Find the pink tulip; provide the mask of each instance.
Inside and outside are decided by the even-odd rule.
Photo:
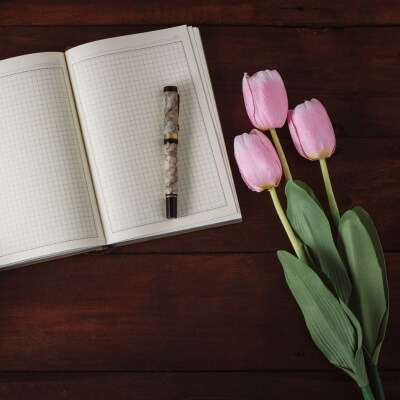
[[[281,128],[286,121],[288,109],[288,99],[284,84],[281,77],[277,71],[264,70],[256,73],[250,77],[247,73],[244,74],[242,86],[244,100],[247,113],[253,125],[257,128],[264,131],[273,128]]]
[[[335,134],[330,119],[324,106],[317,99],[312,99],[296,106],[295,109],[288,112],[288,124],[292,139],[297,150],[301,156],[311,160],[315,160],[324,159],[331,156],[335,150],[336,144]]]
[[[282,175],[282,168],[277,154],[270,140],[261,132],[254,128],[249,134],[245,133],[234,138],[234,150],[235,158],[239,168],[242,177],[247,186],[252,190],[258,192],[278,186]]]

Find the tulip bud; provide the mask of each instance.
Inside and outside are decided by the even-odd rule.
[[[282,175],[282,167],[278,156],[270,140],[260,131],[253,129],[250,134],[244,133],[234,138],[234,150],[235,158],[239,168],[242,177],[247,186],[252,190],[258,192],[278,186]]]
[[[256,73],[250,77],[247,73],[244,74],[242,86],[244,100],[247,113],[253,125],[257,128],[264,131],[273,128],[281,128],[285,123],[287,117],[288,107],[288,100],[285,87],[281,77],[277,71],[264,70]]]
[[[294,110],[290,110],[288,114],[288,124],[292,139],[295,146],[300,155],[308,159],[313,160],[325,159],[331,156],[335,150],[336,144],[335,134],[330,119],[324,106],[317,99],[312,99],[296,106]]]

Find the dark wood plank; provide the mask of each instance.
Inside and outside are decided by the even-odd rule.
[[[315,347],[310,338],[301,315],[285,283],[282,271],[275,254],[257,254],[193,255],[82,255],[28,267],[2,272],[0,282],[0,371],[70,370],[75,371],[94,370],[136,370],[142,371],[177,370],[334,370]],[[386,340],[381,353],[381,364],[384,369],[398,369],[398,355],[395,350],[400,340],[400,314],[395,311],[391,313]],[[392,311],[400,308],[400,254],[387,254]]]
[[[145,400],[181,400],[185,399],[200,400],[259,400],[272,399],[277,400],[300,399],[317,400],[322,398],[326,400],[352,400],[361,398],[360,392],[356,385],[342,372],[257,372],[249,373],[245,372],[231,373],[221,372],[191,373],[177,373],[171,372],[161,373],[47,373],[24,373],[0,374],[0,395],[2,399],[26,400],[29,392],[29,400],[42,400],[49,397],[53,400],[69,399],[78,400],[126,399]],[[400,391],[400,371],[383,371],[382,377],[388,400],[395,399]]]
[[[250,129],[250,124],[244,108],[241,90],[241,82],[244,71],[251,73],[264,68],[277,69],[282,74],[287,88],[291,108],[305,99],[315,97],[321,100],[328,109],[338,136],[349,137],[396,137],[400,129],[398,106],[400,99],[400,75],[398,66],[400,50],[400,27],[388,28],[362,28],[315,30],[307,29],[248,27],[202,27],[201,32],[225,136],[230,137]],[[159,27],[143,26],[95,26],[87,27],[0,27],[1,42],[0,59],[40,51],[63,51],[66,46],[72,46],[99,39],[144,31]],[[281,135],[288,136],[288,131],[283,128]]]
[[[3,0],[0,4],[1,24],[6,25],[22,24],[31,25],[84,25],[141,24],[264,24],[277,26],[284,25],[298,26],[311,25],[341,26],[346,25],[363,25],[370,24],[379,25],[396,24],[400,23],[400,10],[396,0],[369,1],[355,0],[350,2],[345,0],[330,1],[312,0],[291,0],[283,2],[278,2],[271,0],[255,0],[251,1],[235,0],[226,1],[220,0],[211,1],[203,0],[189,3],[183,0],[178,0],[167,4],[161,0],[157,0],[150,3],[144,0],[134,1],[122,0],[110,2],[105,0],[92,1],[88,0],[46,0],[38,2],[31,0]]]

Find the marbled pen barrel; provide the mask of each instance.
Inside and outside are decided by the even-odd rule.
[[[178,135],[179,125],[179,96],[176,86],[166,86],[163,93],[164,99],[164,128],[163,132],[164,138],[164,173],[165,185],[166,207],[166,218],[177,218],[177,197],[178,181],[177,168],[178,164],[177,159]]]

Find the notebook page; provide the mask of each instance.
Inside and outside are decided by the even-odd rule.
[[[67,51],[66,56],[94,181],[105,233],[108,243],[159,235],[205,226],[214,220],[227,221],[238,218],[238,212],[215,128],[187,29],[183,26],[159,31],[104,40],[80,46]],[[179,150],[178,220],[165,220],[165,199],[163,194],[162,151],[163,143],[162,88],[167,85],[177,85],[181,96]]]
[[[89,173],[63,53],[40,53],[0,61],[0,265],[4,266],[74,250],[104,245],[105,241]]]
[[[227,172],[232,189],[238,213],[240,214],[240,208],[235,188],[232,174],[225,145],[221,124],[219,118],[216,104],[211,82],[205,56],[200,35],[199,28],[189,26],[188,30],[194,51],[195,56],[200,72],[204,88],[207,98],[208,105],[211,113],[215,129],[218,135],[218,139],[220,144],[220,149],[227,167]]]

